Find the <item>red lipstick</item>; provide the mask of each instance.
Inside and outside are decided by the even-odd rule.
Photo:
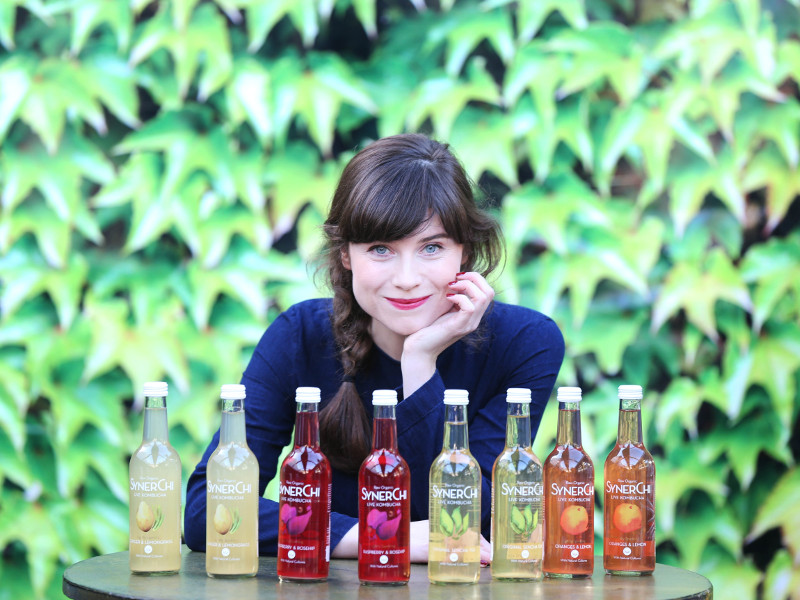
[[[426,297],[408,299],[402,298],[386,298],[387,301],[394,307],[400,310],[412,310],[424,304],[431,296],[424,296]]]

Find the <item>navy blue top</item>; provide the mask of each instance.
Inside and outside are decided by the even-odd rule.
[[[445,388],[469,390],[468,422],[470,450],[482,468],[482,534],[489,540],[490,520],[491,473],[494,462],[504,447],[506,427],[506,390],[511,387],[532,389],[531,432],[535,436],[546,403],[551,393],[564,356],[564,343],[560,330],[551,319],[531,309],[495,302],[484,317],[484,340],[475,348],[460,340],[439,354],[435,375],[410,396],[401,400],[396,409],[399,451],[409,465],[411,476],[411,517],[413,521],[428,519],[428,481],[430,466],[442,449],[445,410],[442,402]],[[277,474],[279,454],[291,439],[295,421],[295,389],[304,385],[321,388],[321,408],[337,392],[342,380],[342,370],[337,357],[329,315],[332,299],[316,299],[298,303],[277,317],[263,335],[241,379],[247,394],[245,405],[247,442],[260,464],[259,495],[263,495],[267,484]],[[187,483],[185,515],[185,542],[192,550],[204,551],[206,527],[206,464],[219,441],[218,430]],[[368,415],[372,418],[371,394],[376,389],[396,389],[402,399],[401,364],[374,346],[368,363],[354,379]],[[357,521],[358,507],[357,476],[332,469],[331,549]],[[259,553],[276,555],[279,519],[277,502],[259,498]]]

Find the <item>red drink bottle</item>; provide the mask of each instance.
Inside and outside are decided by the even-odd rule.
[[[374,417],[372,450],[359,469],[359,538],[358,575],[362,584],[403,585],[410,579],[410,472],[407,464],[398,452],[395,413],[397,397],[395,390],[375,390],[373,394]]]
[[[652,457],[645,447],[642,438],[641,406],[642,386],[621,385],[619,389],[620,411],[617,443],[608,456],[604,470],[605,479],[604,498],[604,566],[606,573],[614,575],[649,575],[655,568],[655,465]]]
[[[591,460],[582,447],[580,413],[581,389],[576,387],[560,387],[558,391],[559,410],[556,446],[544,462],[545,536],[543,570],[546,577],[573,578],[591,577],[594,565],[594,468]]]
[[[298,581],[323,580],[328,577],[330,549],[331,468],[327,459],[320,451],[318,407],[320,392],[319,388],[299,387],[296,392],[297,411],[293,449],[283,462],[280,469],[279,514],[280,518],[278,543],[277,574],[281,580]]]

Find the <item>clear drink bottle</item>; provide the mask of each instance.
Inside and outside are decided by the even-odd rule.
[[[392,584],[399,585],[407,583],[410,573],[410,473],[407,463],[399,454],[397,444],[397,429],[395,413],[397,394],[395,390],[377,390],[372,393],[374,410],[372,450],[359,469],[359,541],[358,564],[359,580],[365,584]]]
[[[259,467],[256,458],[247,445],[244,406],[245,386],[238,384],[226,384],[221,386],[221,422],[219,444],[208,460],[207,471],[207,485],[206,572],[211,577],[244,577],[255,576],[258,570],[258,539]]]
[[[296,391],[296,419],[294,439],[294,447],[282,463],[279,474],[279,527],[277,573],[282,581],[309,581],[326,579],[329,571],[330,552],[331,469],[328,460],[320,449],[318,405],[320,401],[320,389],[312,387],[299,387]]]
[[[137,573],[149,574],[178,572],[181,565],[181,462],[177,453],[168,440],[168,426],[166,400],[169,386],[164,382],[149,382],[144,384],[145,405],[142,443],[132,455],[129,465],[129,551],[130,571]]]
[[[591,460],[582,447],[580,412],[581,390],[576,387],[560,387],[558,391],[559,410],[556,446],[547,458],[544,465],[545,538],[543,572],[548,577],[574,578],[591,577],[594,567],[594,468]]]
[[[468,394],[467,390],[444,390],[445,416],[443,449],[431,466],[429,481],[429,552],[428,573],[431,583],[476,583],[480,575],[481,485],[482,481],[481,468],[469,451],[467,414]]]
[[[614,575],[642,575],[652,573],[655,567],[655,465],[652,457],[643,444],[641,413],[642,387],[637,385],[621,385],[618,390],[619,398],[619,421],[617,442],[607,458],[604,467],[604,548],[603,559],[605,572]]]
[[[505,448],[495,461],[492,474],[492,513],[491,538],[493,550],[491,569],[493,578],[507,580],[540,580],[542,576],[543,532],[543,472],[541,464],[531,448],[530,410],[531,394],[529,389],[510,388],[507,392],[507,420]]]

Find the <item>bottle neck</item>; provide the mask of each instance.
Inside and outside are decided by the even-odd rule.
[[[244,399],[222,399],[222,415],[220,433],[220,444],[241,443],[246,443],[245,415],[244,410]]]
[[[316,402],[298,402],[296,410],[295,438],[294,442],[295,448],[307,446],[318,450],[320,445],[319,426],[319,419],[318,406]]]
[[[447,404],[446,409],[443,446],[445,450],[463,449],[466,450],[469,448],[468,441],[468,426],[466,416],[466,405],[451,405]]]
[[[143,434],[143,441],[147,442],[149,441],[156,440],[164,442],[168,442],[168,425],[167,418],[166,397],[152,396],[145,399]]]
[[[397,453],[397,432],[395,410],[395,406],[387,406],[379,405],[374,407],[373,432],[372,442],[373,450],[384,449]]]
[[[531,433],[529,412],[530,408],[528,404],[524,403],[509,402],[507,406],[506,447],[521,447],[528,448],[531,444]]]
[[[643,437],[642,433],[641,408],[641,400],[637,399],[620,399],[618,434],[617,443],[622,445],[628,443],[641,444]]]
[[[559,402],[559,407],[557,431],[557,445],[569,445],[582,446],[581,434],[580,404],[576,402]]]

